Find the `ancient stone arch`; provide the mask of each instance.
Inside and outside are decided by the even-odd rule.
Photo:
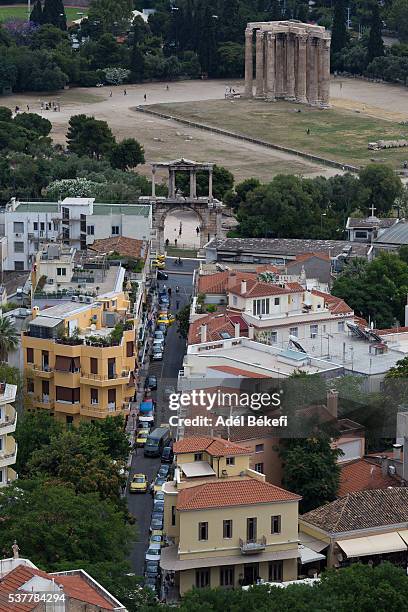
[[[143,197],[139,198],[140,203],[150,202],[153,207],[153,227],[156,231],[156,248],[162,252],[165,246],[164,233],[164,226],[167,215],[176,210],[185,209],[193,211],[199,219],[200,233],[200,247],[204,246],[209,240],[215,237],[221,237],[222,203],[213,197],[212,187],[214,163],[200,163],[182,158],[171,162],[152,163],[152,193],[150,197]],[[168,197],[156,197],[156,170],[162,168],[168,169]],[[203,197],[197,197],[197,175],[198,171],[207,171],[209,176],[209,186],[208,195]],[[189,196],[182,195],[176,191],[176,172],[189,172]]]

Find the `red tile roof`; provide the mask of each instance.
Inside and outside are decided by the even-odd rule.
[[[199,437],[193,436],[185,438],[174,443],[173,449],[175,454],[180,454],[198,452],[205,452],[212,456],[216,457],[236,455],[249,455],[248,449],[240,446],[227,440],[221,438],[207,437]]]
[[[317,258],[330,262],[330,258],[328,254],[324,253],[313,252],[311,253],[304,253],[296,256],[296,259],[292,261],[287,262],[286,266],[287,268],[289,267],[308,260],[312,258]]]
[[[101,254],[115,252],[124,257],[128,257],[141,258],[143,246],[145,244],[142,240],[120,236],[119,236],[95,240],[93,244],[87,248]],[[147,247],[144,251],[145,258],[147,254]]]
[[[403,327],[398,327],[383,329],[375,329],[376,333],[380,335],[380,336],[385,335],[401,333],[405,333],[408,332],[408,327],[401,326]]]
[[[384,476],[380,465],[366,459],[362,458],[347,463],[341,466],[340,481],[338,496],[341,497],[350,493],[366,490],[386,488],[390,486],[398,486],[398,480],[388,475]]]
[[[241,282],[241,280],[249,280],[256,281],[258,274],[264,272],[279,273],[279,269],[276,267],[269,264],[264,264],[264,265],[256,267],[255,271],[228,270],[209,274],[203,274],[198,277],[198,293],[209,294],[222,294],[226,293],[230,287],[235,286]]]
[[[223,365],[218,366],[209,366],[208,370],[209,369],[220,371],[229,374],[236,376],[241,376],[247,378],[252,378],[256,379],[261,378],[269,378],[273,377],[251,371],[238,368],[231,366]]]
[[[39,603],[32,602],[17,603],[12,605],[8,602],[8,594],[16,591],[20,589],[24,592],[23,586],[35,576],[39,576],[63,586],[64,593],[69,597],[91,605],[98,606],[104,610],[114,610],[115,606],[87,581],[84,576],[79,573],[74,573],[67,575],[58,575],[50,574],[38,569],[29,567],[24,565],[20,565],[5,575],[0,581],[0,612],[8,612],[12,611],[21,612],[28,612],[34,609]]]
[[[274,485],[251,478],[239,480],[231,480],[211,482],[181,490],[178,495],[177,508],[180,511],[196,510],[234,506],[241,506],[289,501],[299,501],[301,497]]]
[[[286,295],[292,293],[302,293],[305,289],[298,283],[289,283],[282,287],[277,284],[263,282],[251,279],[246,281],[246,291],[242,292],[241,282],[234,286],[229,290],[231,293],[239,295],[243,297],[257,297],[281,295]],[[292,284],[292,287],[288,286]]]
[[[189,328],[188,339],[188,344],[192,344],[201,343],[201,325],[207,325],[207,342],[211,342],[223,339],[221,333],[227,333],[232,339],[235,335],[235,323],[240,323],[240,336],[248,336],[248,325],[239,314],[230,315],[226,312],[220,313],[218,310],[217,312],[209,314],[191,323]]]
[[[313,289],[312,294],[324,298],[325,303],[332,314],[340,314],[353,313],[352,308],[348,306],[344,300],[340,298],[327,293],[325,293],[315,289]]]

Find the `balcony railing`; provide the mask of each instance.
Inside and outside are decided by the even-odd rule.
[[[17,444],[11,436],[6,439],[6,446],[3,451],[0,451],[0,464],[6,465],[14,463],[17,453]]]
[[[250,554],[255,554],[263,551],[266,547],[266,537],[262,536],[260,539],[246,540],[239,539],[239,543],[241,552],[241,554],[245,555]]]
[[[17,413],[14,407],[10,406],[11,405],[6,405],[5,415],[5,419],[1,421],[0,422],[0,432],[2,428],[10,427],[16,423],[17,416]]]
[[[116,380],[120,378],[124,378],[128,379],[130,375],[130,370],[122,370],[121,372],[115,373],[111,373],[107,375],[94,374],[81,371],[81,378],[84,378],[95,381],[103,381]]]

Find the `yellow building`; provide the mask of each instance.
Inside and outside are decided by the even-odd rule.
[[[15,402],[17,387],[18,386],[4,383],[0,383],[0,488],[6,486],[17,478],[17,473],[10,467],[16,463],[17,451],[17,445],[12,435],[16,428],[17,418],[17,413],[15,409],[11,404]]]
[[[264,475],[249,469],[250,450],[219,438],[189,437],[175,443],[174,448],[176,468],[174,481],[165,483],[163,487],[165,498],[164,530],[171,545],[163,549],[160,563],[163,573],[174,572],[176,585],[181,595],[192,588],[217,587],[232,588],[262,580],[276,582],[296,579],[299,554],[298,537],[298,510],[299,496],[266,482]]]
[[[134,321],[129,318],[129,303],[126,292],[112,293],[97,298],[91,303],[62,303],[40,311],[34,308],[33,319],[22,336],[22,346],[28,393],[32,396],[33,409],[47,410],[52,416],[69,424],[84,420],[90,420],[123,414],[128,415],[129,403],[135,392],[134,371],[137,366]]]

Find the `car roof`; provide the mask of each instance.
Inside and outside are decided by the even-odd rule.
[[[133,477],[142,477],[146,478],[146,475],[142,473],[138,473],[133,475],[135,476]]]

